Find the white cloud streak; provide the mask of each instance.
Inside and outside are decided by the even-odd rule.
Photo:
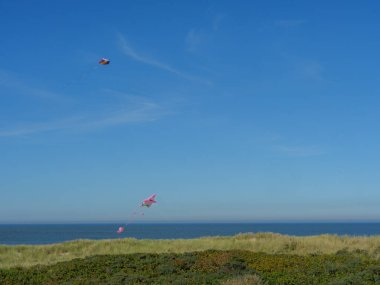
[[[273,149],[276,151],[289,156],[306,157],[323,155],[325,153],[323,150],[316,146],[277,146]]]
[[[274,22],[274,25],[278,27],[288,28],[295,27],[305,24],[307,22],[304,20],[278,20]]]
[[[129,45],[127,41],[123,35],[119,34],[118,37],[119,38],[120,46],[124,54],[136,61],[146,64],[176,75],[179,77],[189,80],[194,81],[198,81],[206,84],[210,84],[211,83],[207,81],[187,74],[183,72],[178,70],[167,64],[148,57],[144,56],[137,52]]]
[[[324,69],[321,63],[317,61],[313,60],[305,60],[298,62],[296,65],[296,70],[301,78],[317,81],[325,81],[325,79],[323,75],[324,73]]]
[[[19,137],[42,133],[65,131],[69,131],[76,132],[80,131],[85,132],[121,125],[136,123],[150,122],[157,120],[165,114],[161,107],[154,102],[139,102],[134,108],[122,109],[115,109],[99,115],[89,114],[73,116],[59,120],[53,121],[34,123],[26,123],[17,125],[7,129],[0,129],[0,137]]]
[[[201,43],[202,41],[202,36],[199,31],[194,30],[196,29],[191,29],[188,33],[185,39],[186,46],[186,50],[190,52],[192,52],[196,50]]]
[[[212,26],[213,31],[217,31],[219,30],[223,19],[224,19],[224,15],[220,14],[216,15],[213,19]]]
[[[33,87],[21,80],[14,74],[8,71],[2,70],[0,68],[0,87],[3,87],[11,89],[25,95],[41,98],[45,99],[60,100],[64,99],[67,100],[63,96],[51,91],[44,89]]]

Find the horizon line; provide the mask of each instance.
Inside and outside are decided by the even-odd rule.
[[[0,222],[0,226],[13,225],[101,225],[122,224],[126,224],[130,225],[137,224],[301,224],[336,223],[380,223],[380,219],[337,219],[335,220],[258,220],[254,221],[242,220],[220,220],[216,221],[206,220],[189,220],[155,221],[151,220],[145,221],[135,221],[130,223],[123,221],[55,221],[57,222],[49,221],[42,221],[24,222],[20,221],[16,222]]]

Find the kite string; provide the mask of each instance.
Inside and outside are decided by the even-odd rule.
[[[144,214],[142,207],[141,206],[137,208],[132,212],[131,213],[127,219],[127,223],[125,223],[125,225],[132,224],[137,220],[137,217],[145,215]]]

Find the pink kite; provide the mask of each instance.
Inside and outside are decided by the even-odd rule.
[[[117,231],[118,234],[122,234],[120,233],[124,232],[125,228],[123,227],[119,227],[119,229]]]
[[[154,203],[156,203],[155,199],[156,195],[155,193],[154,195],[153,195],[148,198],[144,200],[143,201],[141,206],[143,207],[146,206],[144,207],[149,207]]]

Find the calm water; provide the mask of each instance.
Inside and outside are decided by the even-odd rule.
[[[202,224],[136,224],[128,225],[125,232],[119,236],[115,232],[120,224],[98,224],[52,225],[0,225],[0,244],[7,244],[11,245],[22,244],[42,244],[55,243],[78,239],[115,239],[123,237],[132,237],[142,239],[167,239],[192,238],[206,236],[224,236],[250,232],[272,232],[284,234],[301,236],[325,234],[352,235],[380,235],[380,223],[232,223]]]

